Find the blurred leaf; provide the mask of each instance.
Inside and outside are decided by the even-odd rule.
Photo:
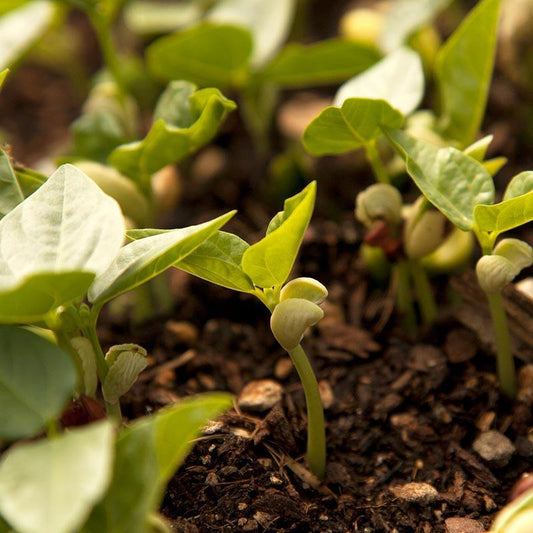
[[[11,440],[33,436],[43,430],[49,422],[59,417],[63,408],[72,396],[77,383],[77,374],[73,363],[69,356],[54,344],[31,332],[14,326],[0,325],[0,402],[2,406],[0,413],[0,437]]]
[[[424,26],[430,24],[440,11],[450,4],[451,0],[395,0],[386,11],[385,18],[382,31],[379,39],[380,47],[384,52],[389,53],[404,45],[412,34]]]
[[[13,447],[4,454],[0,466],[0,510],[6,519],[21,533],[71,533],[78,530],[96,502],[102,497],[110,481],[112,473],[113,445],[114,430],[111,423],[105,421],[74,429],[56,438]]]
[[[267,63],[281,47],[288,37],[296,6],[296,0],[255,0],[218,0],[214,6],[208,13],[206,18],[211,22],[222,24],[227,24],[244,27],[253,35],[253,49],[250,61],[253,68],[258,69]]]
[[[47,273],[38,273],[27,276],[16,285],[4,288],[0,286],[0,323],[35,323],[44,319],[51,312],[61,306],[65,306],[76,301],[81,301],[86,294],[88,289],[95,278],[95,274],[91,272],[75,271],[71,272]]]
[[[424,93],[424,76],[422,64],[419,55],[415,52],[406,48],[401,48],[387,56],[374,66],[344,83],[337,92],[334,101],[334,106],[341,106],[344,101],[349,98],[369,98],[386,101],[390,106],[399,111],[404,115],[408,115],[417,108],[421,101]]]
[[[479,129],[483,117],[493,70],[500,5],[500,0],[482,0],[473,9],[440,50],[436,62],[436,75],[442,103],[442,127],[445,135],[460,142],[462,147],[472,143]]]
[[[35,0],[31,2],[5,14],[0,19],[0,70],[13,66],[24,52],[47,30],[53,20],[56,10],[53,2],[45,0]]]
[[[132,32],[143,35],[162,34],[169,33],[179,28],[198,22],[202,16],[204,11],[203,3],[207,4],[207,2],[201,2],[197,0],[183,0],[178,3],[171,3],[158,1],[144,0],[135,0],[127,3],[124,10],[124,19],[127,26]]]
[[[256,75],[257,80],[274,83],[284,87],[291,88],[305,87],[311,85],[324,85],[337,83],[363,71],[370,67],[379,60],[380,54],[373,48],[363,44],[340,39],[332,39],[308,45],[293,43],[286,46],[275,59]]]
[[[211,88],[195,91],[195,86],[187,82],[177,81],[171,83],[163,94],[156,108],[153,125],[144,139],[117,147],[109,157],[109,162],[123,174],[129,176],[141,184],[141,188],[146,188],[151,175],[168,164],[176,163],[206,144],[214,137],[228,112],[236,108],[235,103],[222,95],[218,89]]]
[[[392,145],[405,160],[408,173],[413,179],[426,198],[450,220],[454,225],[463,230],[471,230],[474,224],[474,209],[477,204],[491,203],[494,198],[494,186],[492,178],[479,162],[453,147],[439,148],[434,145],[412,138],[399,130],[387,130],[386,134]]]
[[[146,53],[147,65],[152,74],[165,81],[184,79],[202,86],[212,86],[221,88],[238,85],[248,77],[248,68],[253,46],[252,37],[248,30],[228,25],[218,25],[203,23],[203,24],[160,38],[149,46]]]
[[[358,98],[349,98],[343,103],[341,108],[335,107],[328,107],[324,110],[307,126],[302,139],[305,148],[313,155],[338,154],[354,150],[369,143],[382,135],[381,126],[387,126],[391,128],[399,128],[403,122],[403,116],[398,110],[394,109],[386,102],[381,100]]]
[[[187,399],[154,415],[134,421],[129,428],[122,430],[117,443],[115,466],[112,483],[103,501],[97,505],[84,529],[84,533],[114,533],[118,532],[145,533],[148,515],[158,509],[166,485],[179,465],[183,462],[202,426],[222,412],[231,407],[231,397],[225,394],[217,393]]]

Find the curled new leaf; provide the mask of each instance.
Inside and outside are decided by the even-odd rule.
[[[113,346],[111,353],[106,354],[106,361],[110,366],[109,371],[102,386],[103,395],[106,402],[113,404],[118,402],[121,396],[127,392],[135,382],[142,371],[147,366],[146,351],[142,347],[130,344]]]
[[[402,207],[403,201],[400,193],[397,188],[388,184],[378,183],[369,187],[357,195],[355,214],[357,219],[367,226],[370,226],[378,220],[383,220],[392,225],[396,225],[400,223],[402,218]]]
[[[305,232],[310,220],[314,205],[316,193],[316,182],[312,182],[301,192],[285,201],[283,211],[278,213],[271,221],[268,227],[266,236],[258,242],[246,249],[242,257],[242,269],[250,278],[256,286],[264,288],[282,285],[289,276]]]
[[[275,307],[271,317],[270,325],[274,336],[279,343],[285,350],[290,351],[297,347],[301,341],[308,327],[312,326],[323,318],[324,313],[320,307],[314,303],[306,299],[300,298],[290,298],[281,302]]]
[[[210,88],[197,91],[195,86],[189,82],[177,81],[171,83],[161,97],[155,112],[153,125],[144,139],[117,147],[110,155],[109,162],[123,174],[137,181],[142,187],[146,188],[151,175],[165,166],[179,161],[211,140],[228,112],[237,108],[234,102],[224,97],[218,89]]]

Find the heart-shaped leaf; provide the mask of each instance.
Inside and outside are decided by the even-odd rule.
[[[424,75],[420,56],[415,52],[407,48],[401,48],[387,56],[369,69],[344,83],[337,92],[334,101],[334,106],[341,106],[348,98],[368,98],[385,101],[393,108],[399,111],[404,115],[408,115],[418,107],[424,94]]]
[[[149,46],[146,53],[147,64],[149,69],[156,77],[167,81],[184,79],[202,86],[213,86],[221,88],[237,85],[248,76],[248,69],[253,46],[252,36],[248,30],[234,26],[204,23],[199,25],[159,39]]]
[[[500,203],[492,205],[477,205],[474,211],[475,222],[480,230],[486,232],[494,232],[498,234],[526,224],[533,220],[533,190],[530,190],[527,194],[507,199]]]
[[[296,6],[296,0],[270,0],[266,2],[262,0],[219,0],[207,14],[207,20],[220,24],[229,24],[242,27],[248,30],[253,36],[253,50],[250,61],[253,68],[260,68],[272,58],[285,41],[288,35]]]
[[[473,142],[484,114],[494,61],[500,5],[500,0],[482,0],[473,9],[440,50],[436,60],[436,76],[442,103],[442,125],[445,135],[460,142],[463,148]]]
[[[450,220],[457,227],[465,231],[472,229],[474,222],[474,207],[479,204],[491,203],[494,198],[494,184],[491,176],[478,161],[451,147],[442,148],[410,137],[406,134],[399,130],[394,131],[386,130],[387,136],[393,146],[405,159],[408,172],[426,198]]]
[[[286,46],[277,57],[262,70],[255,75],[259,82],[268,82],[289,88],[297,88],[312,85],[326,85],[340,82],[369,68],[379,60],[380,55],[373,47],[363,44],[341,39],[331,39],[308,45],[302,45],[298,43],[292,43]]]
[[[286,200],[284,204],[284,210],[280,212],[273,218],[268,227],[266,236],[258,242],[246,249],[242,258],[242,269],[250,278],[256,286],[264,288],[279,286],[283,284],[289,276],[305,232],[309,223],[313,211],[316,194],[316,182],[312,182],[298,194]]]
[[[130,427],[122,431],[117,443],[114,476],[110,487],[103,501],[97,505],[84,529],[85,533],[112,533],[116,532],[145,533],[148,514],[158,510],[165,486],[192,446],[192,442],[199,432],[201,427],[211,419],[231,407],[231,396],[224,394],[209,394],[183,401],[152,416],[135,421]]]
[[[0,437],[7,439],[15,439],[33,436],[42,430],[47,423],[57,418],[72,395],[77,382],[76,370],[70,357],[54,344],[31,332],[14,326],[0,325],[0,402],[2,406],[0,413]]]
[[[121,172],[146,186],[151,175],[166,165],[178,162],[209,142],[215,135],[220,125],[228,113],[236,108],[235,103],[223,96],[218,89],[209,88],[195,92],[196,87],[189,82],[178,81],[171,83],[161,97],[154,116],[155,121],[147,135],[143,140],[119,146],[110,155],[109,162]]]
[[[119,206],[115,201],[106,195],[83,173],[71,165],[63,165],[32,195],[7,214],[0,222],[0,283],[6,288],[13,288],[27,277],[42,273],[55,273],[77,271],[100,273],[105,270],[118,253],[124,236],[124,222]]]
[[[403,122],[403,116],[398,110],[394,109],[386,102],[382,100],[359,98],[350,98],[343,103],[341,108],[332,106],[325,109],[309,124],[304,132],[302,141],[307,151],[314,155],[339,154],[354,150],[370,143],[382,135],[381,126],[387,126],[391,128],[399,128]]]
[[[14,526],[19,533],[70,533],[78,531],[94,505],[103,495],[111,479],[112,469],[114,430],[111,423],[104,421],[70,431],[56,438],[17,446],[5,452],[0,465],[0,510],[5,518]]]
[[[90,289],[88,295],[91,302],[100,305],[119,295],[140,285],[164,271],[174,263],[184,258],[213,234],[229,220],[236,212],[232,211],[206,223],[179,229],[173,230],[134,241],[123,247],[115,260],[103,274],[97,277]]]

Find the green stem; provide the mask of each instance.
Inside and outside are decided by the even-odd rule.
[[[325,476],[326,460],[326,446],[324,416],[322,403],[317,380],[309,360],[300,344],[296,347],[288,352],[301,380],[303,387],[306,400],[308,423],[307,458],[311,471],[321,479]]]
[[[380,157],[377,147],[376,142],[372,140],[372,142],[365,144],[365,151],[366,157],[368,161],[371,166],[376,178],[378,182],[388,184],[390,184],[390,179],[387,171]]]
[[[116,83],[123,93],[127,93],[127,87],[122,72],[119,59],[116,53],[112,38],[110,22],[104,17],[95,11],[88,14],[95,30],[101,51],[106,68],[109,70]]]
[[[86,337],[91,343],[96,359],[96,361],[100,383],[103,384],[108,373],[108,368],[107,363],[98,339],[97,337],[95,324],[94,323],[85,327],[83,331]],[[120,424],[122,420],[122,416],[121,411],[120,404],[117,400],[117,403],[113,404],[105,402],[106,411],[108,415],[118,423]]]
[[[409,259],[409,264],[422,318],[425,325],[430,325],[434,322],[437,315],[437,308],[433,292],[426,272],[418,259]]]
[[[403,323],[407,332],[411,336],[415,336],[417,329],[417,323],[415,311],[412,298],[409,273],[409,267],[407,261],[403,260],[399,260],[394,266],[393,273],[396,283],[396,301],[398,310],[403,318]]]
[[[54,330],[54,335],[56,339],[58,346],[70,356],[74,363],[76,368],[78,379],[78,385],[77,390],[83,390],[84,379],[83,374],[83,369],[81,361],[79,355],[73,347],[69,339],[65,333],[61,331]]]
[[[497,348],[497,369],[501,388],[509,397],[514,398],[516,395],[517,389],[515,367],[511,344],[511,340],[503,300],[502,294],[498,292],[487,294]]]

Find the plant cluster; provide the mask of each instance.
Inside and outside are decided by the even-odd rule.
[[[377,182],[357,195],[355,217],[368,229],[361,254],[377,277],[390,277],[400,315],[410,334],[417,334],[417,311],[426,327],[439,318],[429,274],[433,271],[448,273],[472,259],[474,235],[483,253],[476,266],[477,279],[488,300],[498,351],[497,365],[501,388],[510,398],[516,394],[515,368],[502,291],[523,269],[533,264],[533,248],[521,239],[498,237],[533,220],[533,170],[513,176],[498,203],[492,176],[506,163],[503,158],[485,159],[492,137],[476,140],[484,114],[493,66],[501,0],[481,0],[443,46],[428,25],[449,1],[415,2],[400,0],[363,37],[350,26],[361,24],[361,17],[346,18],[342,24],[348,39],[334,39],[309,45],[285,44],[297,14],[296,0],[228,0],[187,2],[190,11],[136,0],[124,7],[122,0],[14,1],[0,19],[0,68],[12,67],[45,30],[61,22],[70,6],[86,12],[96,32],[106,67],[96,78],[80,116],[72,125],[72,145],[50,177],[14,164],[6,150],[0,150],[0,394],[3,406],[0,436],[6,445],[0,463],[0,531],[67,533],[169,531],[157,512],[166,484],[204,423],[231,406],[231,396],[214,393],[185,401],[124,426],[119,403],[148,364],[146,350],[135,343],[114,345],[104,353],[95,329],[103,306],[135,289],[141,306],[145,285],[171,266],[226,288],[255,296],[268,308],[273,336],[289,355],[302,382],[307,406],[307,463],[319,479],[326,474],[326,436],[323,409],[316,376],[301,343],[307,330],[324,316],[320,305],[329,293],[319,281],[302,276],[288,281],[315,205],[316,182],[286,200],[283,209],[272,218],[262,239],[252,244],[222,229],[236,211],[197,225],[178,229],[155,229],[162,198],[158,193],[157,177],[210,142],[236,104],[220,91],[235,93],[259,154],[267,154],[271,119],[281,89],[342,83],[333,100],[307,127],[301,143],[314,156],[363,150]],[[115,50],[113,27],[122,10],[134,29],[159,36],[146,49],[146,70],[138,59]],[[517,531],[517,512],[532,505],[530,495],[496,521],[495,531]],[[419,110],[427,84],[434,84],[440,99],[433,110]],[[411,204],[404,200],[407,174],[421,193]],[[73,402],[84,411],[81,419],[64,408]],[[151,112],[151,123],[143,129],[140,118],[142,110]],[[168,84],[157,98],[157,79]],[[152,14],[148,24],[138,13]],[[169,205],[170,190],[162,195]],[[0,72],[0,86],[8,71]]]

